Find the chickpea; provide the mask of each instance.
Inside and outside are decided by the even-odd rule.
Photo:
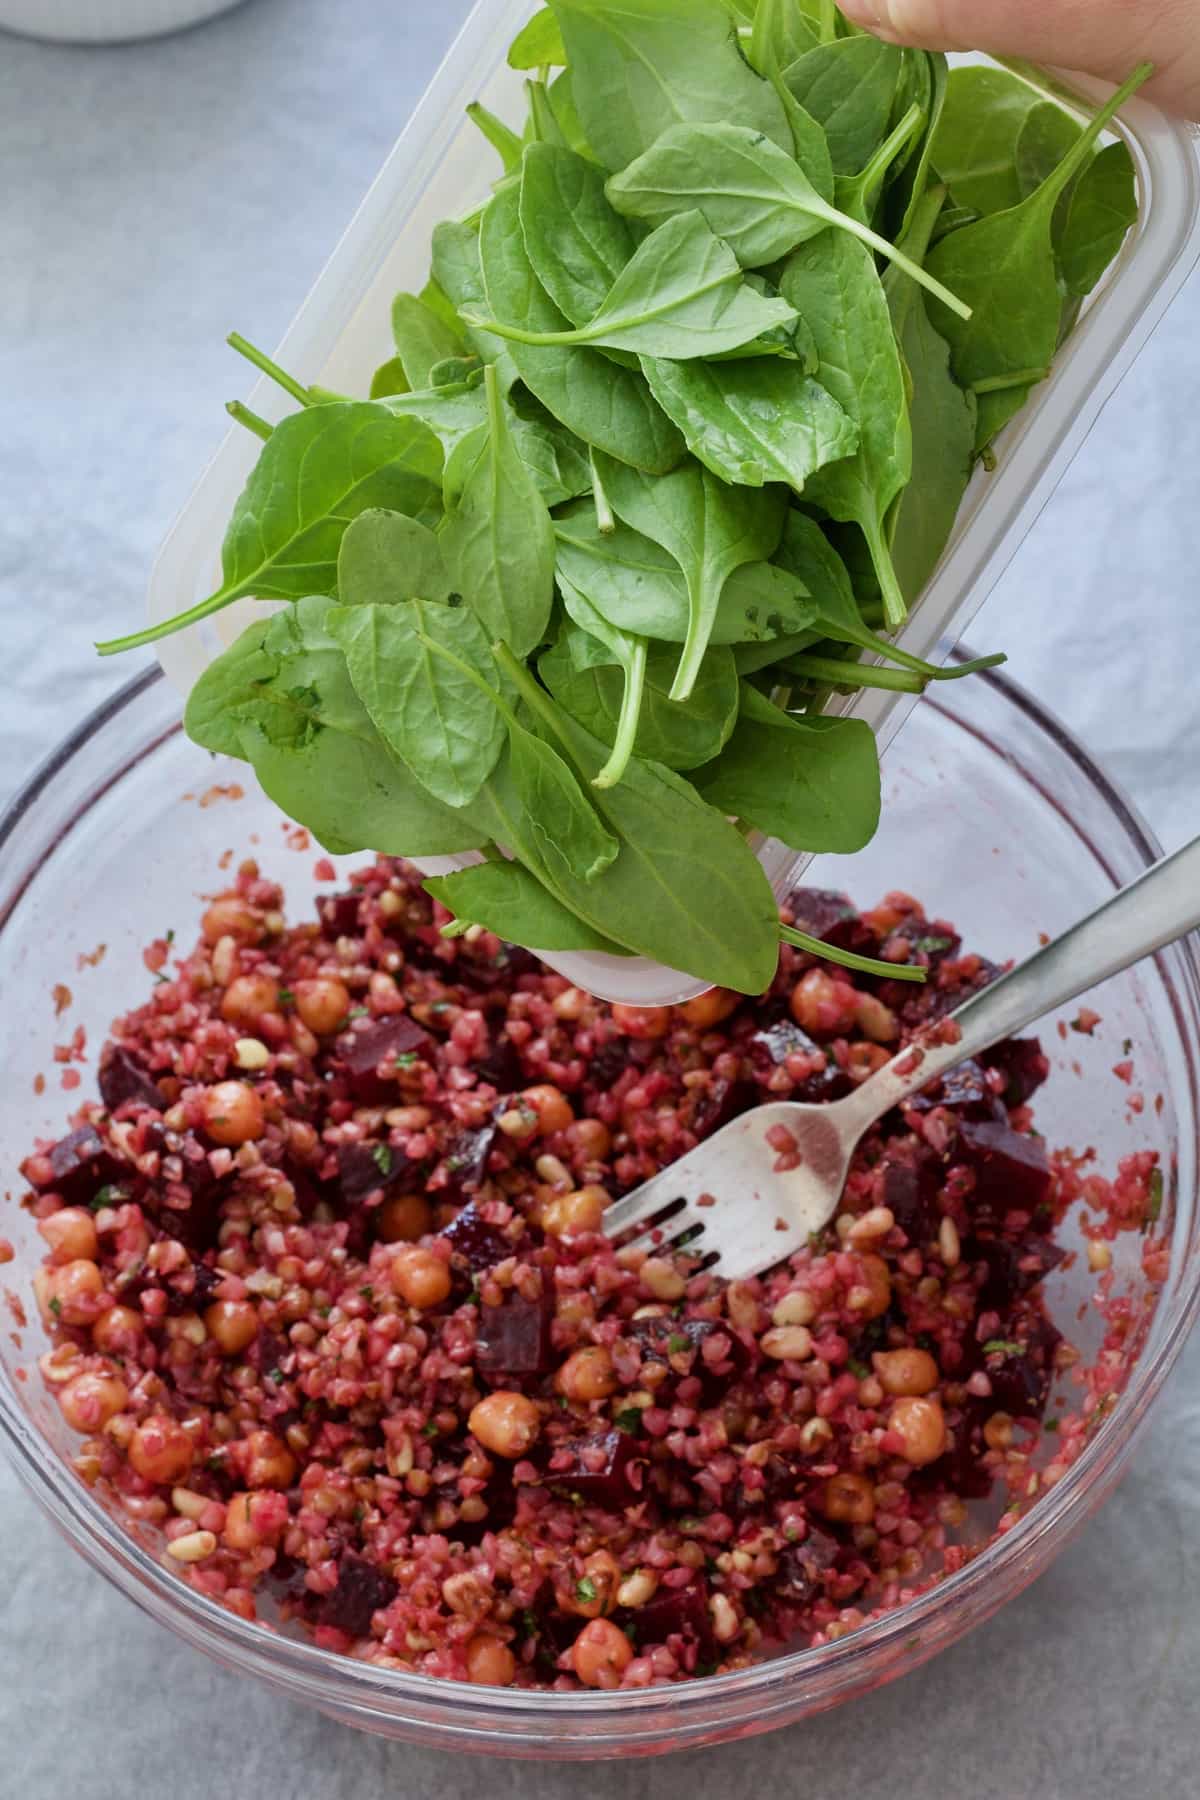
[[[790,1009],[797,1024],[811,1035],[820,1034],[831,1036],[845,1035],[853,1026],[859,997],[848,983],[837,979],[824,969],[816,968],[803,974],[790,995]]]
[[[891,1303],[891,1277],[886,1263],[879,1255],[869,1253],[858,1255],[862,1271],[862,1281],[851,1289],[848,1302],[861,1317],[870,1320],[881,1317],[888,1311]]]
[[[567,1129],[575,1118],[570,1103],[557,1087],[550,1084],[540,1084],[526,1089],[521,1097],[523,1105],[537,1115],[537,1130],[540,1135],[546,1136]]]
[[[861,993],[857,998],[855,1012],[855,1024],[864,1037],[877,1044],[890,1044],[896,1042],[900,1033],[896,1014],[874,995]]]
[[[431,1250],[414,1246],[401,1251],[391,1263],[390,1277],[393,1290],[411,1306],[420,1310],[427,1310],[442,1304],[449,1296],[452,1284],[450,1268],[444,1260]]]
[[[100,1431],[108,1422],[126,1408],[129,1398],[128,1390],[124,1382],[114,1375],[98,1373],[83,1373],[64,1386],[57,1395],[65,1421],[73,1430],[91,1435]]]
[[[511,1650],[498,1639],[485,1633],[476,1633],[464,1647],[468,1679],[471,1684],[502,1687],[511,1685],[516,1673],[516,1662]]]
[[[376,1229],[379,1238],[383,1243],[412,1242],[428,1234],[432,1223],[432,1208],[422,1194],[396,1194],[386,1199],[378,1209]]]
[[[48,1271],[47,1304],[51,1317],[60,1323],[73,1326],[91,1325],[97,1315],[96,1301],[103,1291],[104,1285],[101,1272],[95,1262],[88,1259],[77,1259]]]
[[[223,1354],[235,1357],[248,1347],[258,1335],[259,1323],[256,1308],[249,1301],[216,1301],[207,1308],[203,1316],[207,1331]]]
[[[265,1122],[262,1102],[256,1090],[241,1081],[226,1081],[209,1088],[204,1097],[205,1127],[209,1136],[217,1145],[236,1148],[261,1137]]]
[[[942,1406],[937,1399],[914,1397],[901,1397],[893,1403],[888,1422],[889,1429],[904,1441],[902,1454],[905,1460],[916,1466],[924,1466],[935,1461],[944,1453],[946,1446],[946,1427]]]
[[[482,1399],[473,1409],[468,1420],[468,1428],[485,1450],[509,1460],[518,1460],[526,1455],[538,1438],[541,1423],[538,1409],[533,1401],[519,1392],[499,1390]]]
[[[286,1505],[280,1496],[255,1492],[240,1492],[233,1495],[228,1503],[222,1537],[227,1548],[244,1553],[252,1551],[265,1544],[276,1544],[287,1521]]]
[[[128,1307],[117,1305],[100,1314],[92,1325],[92,1338],[95,1349],[106,1354],[129,1355],[136,1350],[144,1328],[144,1320],[141,1314]]]
[[[572,1648],[572,1663],[578,1678],[585,1686],[604,1689],[615,1689],[619,1684],[621,1676],[633,1659],[634,1651],[627,1636],[607,1619],[594,1619],[582,1629]]]
[[[863,1525],[871,1523],[876,1512],[873,1485],[862,1475],[846,1472],[831,1477],[826,1481],[822,1498],[822,1510],[830,1521]]]
[[[589,1116],[576,1121],[567,1128],[566,1139],[572,1153],[587,1162],[605,1162],[611,1153],[612,1143],[611,1132],[601,1120]]]
[[[765,1355],[777,1361],[806,1361],[813,1355],[813,1341],[811,1333],[804,1325],[775,1327],[765,1333],[761,1340],[761,1347]]]
[[[228,893],[215,899],[203,915],[202,930],[205,942],[214,947],[222,938],[230,937],[243,944],[258,944],[266,933],[262,916],[236,893]]]
[[[65,1207],[38,1222],[38,1231],[49,1246],[57,1263],[67,1263],[80,1259],[94,1261],[98,1252],[98,1239],[92,1215],[85,1208]]]
[[[136,1427],[130,1439],[127,1451],[128,1460],[137,1475],[152,1483],[176,1485],[183,1482],[193,1464],[193,1445],[188,1435],[176,1421],[165,1415],[152,1415]]]
[[[245,1439],[242,1448],[244,1476],[248,1489],[289,1489],[295,1480],[297,1467],[295,1458],[282,1440],[268,1430],[256,1430]]]
[[[229,985],[222,998],[220,1012],[222,1019],[229,1023],[252,1027],[263,1014],[278,1011],[280,992],[278,983],[270,976],[257,972],[236,977]]]
[[[736,1009],[741,1002],[743,996],[722,988],[712,988],[705,994],[676,1008],[678,1015],[685,1024],[698,1031],[708,1031],[725,1021]]]
[[[541,1222],[543,1229],[552,1236],[563,1237],[600,1231],[602,1225],[603,1215],[610,1202],[608,1192],[597,1185],[589,1185],[557,1197],[547,1203],[542,1211]]]
[[[609,1351],[601,1344],[580,1348],[570,1355],[558,1372],[556,1385],[567,1398],[579,1402],[589,1402],[609,1398],[619,1386]]]
[[[890,1054],[883,1046],[860,1040],[849,1046],[846,1061],[846,1072],[855,1083],[864,1082],[881,1069],[891,1060]]]
[[[617,1592],[621,1584],[621,1574],[619,1566],[610,1552],[601,1550],[585,1558],[581,1579],[558,1591],[558,1598],[563,1610],[580,1617],[591,1619],[607,1616],[613,1611],[617,1603]]]
[[[922,1396],[928,1394],[937,1386],[940,1378],[938,1366],[932,1355],[921,1349],[902,1349],[888,1352],[876,1352],[872,1359],[875,1371],[885,1392],[892,1397]]]
[[[641,1267],[639,1273],[642,1284],[657,1300],[672,1303],[681,1299],[686,1291],[686,1280],[670,1260],[660,1257],[650,1257]]]
[[[345,985],[337,978],[320,977],[298,983],[295,990],[296,1010],[304,1025],[318,1037],[331,1035],[339,1031],[345,1022],[351,1006],[351,996]]]
[[[640,1040],[657,1040],[665,1036],[671,1027],[673,1015],[672,1009],[667,1007],[639,1007],[617,1003],[612,1006],[611,1013],[613,1023],[623,1035]]]

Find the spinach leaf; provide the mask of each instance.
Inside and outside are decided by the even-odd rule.
[[[337,596],[342,605],[389,605],[413,597],[442,602],[450,600],[450,582],[437,536],[424,525],[400,513],[374,509],[354,519],[343,537],[338,561]]]
[[[736,256],[710,229],[698,211],[687,211],[668,220],[643,241],[611,289],[599,312],[584,327],[542,332],[508,321],[466,315],[468,322],[517,343],[536,346],[595,346],[682,359],[712,356],[744,346],[763,333],[794,321],[795,311],[782,300],[765,297],[746,284]]]
[[[452,458],[459,444],[487,422],[486,401],[481,380],[477,379],[448,386],[401,393],[387,398],[386,405],[395,416],[415,419],[426,425],[440,443],[447,462]]]
[[[523,383],[561,423],[581,439],[652,472],[664,472],[678,462],[685,451],[681,436],[655,403],[641,374],[617,367],[596,350],[534,347],[513,343],[510,351]],[[543,330],[555,331],[565,324],[564,317],[540,285],[528,259],[519,220],[519,194],[510,190],[495,195],[484,216],[481,231],[487,270],[486,302],[494,312],[525,320]]]
[[[803,108],[824,128],[835,173],[849,176],[862,169],[887,133],[903,65],[903,52],[868,35],[823,43],[784,68],[783,79]]]
[[[552,508],[588,492],[591,486],[591,470],[586,447],[535,399],[520,387],[510,394],[511,413],[510,426],[518,452],[537,485],[545,506]]]
[[[752,71],[741,54],[734,25],[720,0],[552,0],[572,69],[586,72],[586,79],[576,83],[575,100],[587,138],[608,170],[621,169],[650,146],[667,126],[686,120],[708,120],[734,117],[787,148],[791,141],[784,110],[772,87]]]
[[[409,386],[400,357],[394,357],[378,367],[373,376],[370,387],[369,398],[375,400],[409,392]]]
[[[489,441],[467,482],[455,511],[447,516],[441,528],[442,550],[457,586],[493,638],[503,638],[518,655],[527,656],[542,642],[553,604],[554,536],[549,514],[533,479],[516,449],[495,370],[490,365],[486,371]]]
[[[468,814],[441,806],[386,748],[353,690],[340,648],[325,630],[333,602],[315,597],[303,599],[285,612],[255,622],[203,674],[189,696],[184,723],[189,736],[203,747],[250,762],[265,792],[286,814],[312,831],[324,848],[337,855],[372,849],[391,855],[428,856],[459,853],[477,848],[489,837]]]
[[[1026,198],[1053,173],[1081,135],[1081,126],[1060,107],[1051,102],[1043,101],[1031,108],[1020,131],[1015,148],[1015,171],[1021,199]]]
[[[1129,229],[1136,223],[1138,212],[1135,171],[1130,153],[1124,143],[1118,142],[1103,147],[1078,180],[1072,193],[1058,246],[1059,263],[1068,294],[1080,299],[1090,293],[1120,250]]]
[[[440,513],[441,448],[430,430],[415,419],[396,416],[385,403],[344,402],[310,407],[284,419],[272,432],[237,504],[223,545],[223,584],[214,595],[175,618],[98,648],[104,655],[155,641],[213,614],[242,597],[295,600],[313,594],[335,595],[338,555],[346,526],[363,511],[381,507],[431,521]]]
[[[438,799],[448,806],[469,805],[497,763],[504,740],[504,726],[493,702],[462,668],[464,661],[484,681],[495,676],[486,636],[468,609],[411,599],[401,604],[341,606],[329,615],[328,630],[343,652],[355,690],[387,746]],[[454,660],[434,654],[429,645],[442,644],[454,653]]]
[[[595,785],[602,788],[614,785],[622,776],[634,751],[643,702],[648,652],[647,638],[618,630],[594,607],[582,591],[572,586],[560,572],[559,587],[565,609],[577,627],[605,646],[623,673],[623,690],[612,742],[612,754],[596,779]]]
[[[605,457],[596,459],[614,512],[627,524],[666,549],[683,572],[688,594],[689,629],[670,697],[680,702],[689,698],[710,642],[721,596],[730,575],[742,565],[770,558],[778,544],[786,512],[786,498],[779,488],[729,489],[706,468],[691,460],[670,475],[653,479]]]
[[[533,16],[513,41],[508,53],[508,63],[511,68],[523,71],[563,65],[568,61],[556,18],[549,7],[544,7]]]
[[[668,645],[650,644],[634,750],[639,757],[681,772],[700,767],[720,754],[736,723],[739,702],[737,673],[732,650],[710,647],[690,700],[684,706],[670,700],[669,691],[677,659]],[[600,661],[577,668],[565,634],[539,659],[539,674],[559,704],[597,739],[615,745],[627,686],[621,669],[612,664],[602,646]]]
[[[751,66],[769,81],[773,69],[785,68],[821,42],[816,24],[794,0],[760,0],[753,14],[753,27],[746,53]]]
[[[611,533],[601,531],[590,503],[567,508],[555,521],[559,577],[580,590],[612,625],[631,634],[682,645],[689,631],[688,591],[681,566],[658,542],[619,522]],[[735,569],[722,589],[712,636],[713,644],[756,642],[806,628],[814,616],[802,582],[769,562],[753,561]]]
[[[935,570],[953,530],[973,470],[978,406],[975,396],[961,389],[951,376],[949,346],[931,324],[922,293],[898,271],[889,271],[884,281],[898,344],[909,378],[913,456],[911,480],[897,500],[890,523],[892,564],[908,601],[915,604]],[[932,189],[918,207],[906,246],[917,259],[924,255],[945,194],[943,189]]]
[[[980,408],[976,447],[982,448],[1019,406],[1026,391],[1049,368],[1057,347],[1062,302],[1054,253],[1053,228],[1056,209],[1064,191],[1091,159],[1096,142],[1118,109],[1149,78],[1146,64],[1109,99],[1055,170],[1029,197],[1007,210],[990,215],[937,242],[930,254],[929,266],[975,307],[973,319],[964,321],[935,303],[930,313],[933,324],[950,345],[954,375],[961,385],[977,388],[984,382],[990,384]]]
[[[511,175],[519,169],[523,150],[522,139],[493,113],[479,102],[473,102],[466,109],[467,115],[500,157],[506,175]]]
[[[761,993],[770,983],[776,970],[779,921],[773,895],[761,866],[737,829],[671,770],[634,757],[619,786],[593,790],[599,810],[622,844],[613,866],[589,884],[565,875],[554,882],[556,892],[600,931],[642,955],[742,993]],[[567,715],[515,660],[500,651],[501,666],[548,734],[553,735],[585,781],[592,782],[608,758],[608,748]]]
[[[857,454],[818,470],[806,486],[806,497],[840,521],[857,523],[864,534],[883,595],[886,621],[893,628],[904,622],[908,610],[887,548],[886,523],[889,511],[911,475],[912,444],[903,371],[883,289],[868,251],[841,232],[823,242],[801,246],[790,259],[780,285],[803,315],[817,342],[823,383],[860,431]]]
[[[747,268],[770,264],[832,226],[857,238],[938,292],[946,305],[960,308],[960,301],[865,224],[826,203],[791,156],[757,134],[736,124],[674,126],[637,162],[608,184],[608,195],[618,210],[649,220],[667,220],[638,252],[639,258],[671,224],[694,208]]]
[[[864,225],[870,226],[880,194],[886,182],[922,127],[924,115],[918,105],[912,104],[858,176],[837,176],[835,190],[838,210]]]
[[[878,754],[870,727],[860,720],[791,717],[769,702],[747,683],[742,684],[741,716],[731,739],[719,758],[692,778],[710,804],[798,850],[826,853],[850,853],[861,849],[872,839],[879,822],[881,795]]]
[[[584,922],[520,863],[488,861],[447,876],[426,879],[425,890],[454,916],[459,926],[480,925],[505,940],[546,952],[591,951],[625,954],[620,948]]]
[[[485,310],[488,304],[482,263],[482,228],[457,221],[445,221],[435,228],[432,239],[432,258],[433,278],[455,307],[460,323],[464,312]],[[464,327],[468,342],[484,362],[496,364],[505,390],[518,378],[516,366],[503,340],[472,327]]]
[[[603,175],[596,165],[570,151],[543,144],[531,146],[525,153],[520,200],[521,227],[529,260],[543,288],[573,326],[582,326],[599,313],[618,277],[635,254],[636,241],[629,223],[609,204]]]
[[[946,57],[940,53],[913,53],[923,57],[926,68],[924,111],[925,124],[919,154],[906,165],[889,201],[889,212],[898,222],[892,235],[895,241],[903,241],[912,229],[916,210],[934,177],[933,151],[946,101],[949,73]]]
[[[448,324],[443,317],[415,295],[401,292],[395,299],[392,310],[392,330],[397,352],[409,389],[420,390],[431,386],[430,372],[438,363],[465,355],[467,346],[461,331]]]
[[[509,716],[509,767],[514,788],[524,810],[529,834],[545,866],[558,877],[568,876],[590,884],[615,862],[620,847],[616,838],[607,830],[591,801],[587,798],[569,764],[555,748]]]
[[[642,365],[654,397],[679,427],[695,457],[726,483],[758,487],[770,481],[784,481],[800,492],[811,475],[823,465],[853,454],[858,446],[858,428],[827,391],[796,364],[773,358],[723,363],[681,362],[645,358]]]
[[[930,157],[938,179],[948,190],[954,205],[981,216],[1010,209],[1024,198],[1016,166],[1017,146],[1028,116],[1041,101],[1039,93],[1026,82],[1004,69],[987,64],[953,68],[949,75],[943,111],[931,139]]]

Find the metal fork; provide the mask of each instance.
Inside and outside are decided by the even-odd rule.
[[[853,1154],[865,1133],[892,1109],[964,1061],[1017,1032],[1200,925],[1200,842],[1199,838],[1156,865],[1067,932],[949,1015],[958,1029],[955,1041],[908,1046],[846,1098],[830,1104],[769,1103],[741,1116],[605,1212],[604,1232],[647,1246],[679,1248],[681,1240],[726,1279],[757,1275],[794,1253],[837,1213]],[[784,1127],[794,1143],[794,1152],[778,1137],[775,1127]]]

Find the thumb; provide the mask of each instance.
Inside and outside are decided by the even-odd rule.
[[[1159,71],[1146,91],[1156,100],[1191,117],[1200,112],[1200,13],[1195,0],[1160,0],[1131,5],[1131,0],[839,0],[844,14],[853,22],[891,42],[930,49],[975,50],[1071,68],[1116,81],[1124,80],[1141,61],[1152,60]]]

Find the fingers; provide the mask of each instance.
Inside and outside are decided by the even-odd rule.
[[[1158,73],[1148,92],[1159,101],[1192,118],[1200,114],[1200,0],[840,0],[848,19],[892,41],[930,49],[977,50],[1080,70],[1116,81],[1124,80],[1141,61],[1153,60]]]

